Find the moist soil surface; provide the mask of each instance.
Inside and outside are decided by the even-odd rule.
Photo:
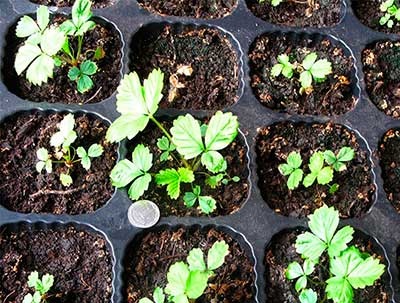
[[[391,29],[386,26],[388,25],[380,25],[379,22],[380,18],[386,14],[380,10],[381,4],[386,1],[380,0],[351,0],[352,4],[353,10],[355,14],[360,21],[360,22],[374,30],[387,33],[393,33],[397,34],[400,33],[400,23],[396,21],[394,17],[390,18],[396,23]],[[398,8],[400,3],[396,0]]]
[[[164,1],[154,0],[138,0],[138,3],[146,9],[154,13],[164,15],[183,16],[190,17],[207,19],[220,18],[224,17],[228,15],[236,8],[237,4],[237,0],[189,0],[185,1],[177,0],[168,0]]]
[[[325,124],[311,124],[286,122],[264,128],[259,130],[256,147],[259,183],[258,183],[262,196],[271,208],[282,215],[296,217],[305,217],[324,204],[335,207],[340,213],[342,218],[359,217],[365,214],[373,204],[375,188],[372,178],[371,166],[368,153],[361,148],[354,132],[341,125],[329,123]],[[312,154],[317,151],[331,150],[336,154],[345,146],[353,148],[356,152],[353,160],[346,163],[347,169],[341,172],[334,172],[332,184],[336,183],[340,186],[334,194],[330,194],[328,186],[315,183],[307,189],[302,184],[294,190],[289,190],[287,186],[287,177],[280,174],[278,166],[286,162],[287,156],[293,151],[300,152],[303,161],[301,167],[305,175],[309,173],[308,163]]]
[[[267,301],[273,303],[299,303],[298,294],[294,288],[295,283],[286,279],[285,275],[285,271],[290,263],[296,261],[303,265],[303,261],[300,256],[296,251],[295,244],[297,236],[303,232],[300,230],[286,230],[273,237],[272,241],[267,248],[264,263],[266,267],[265,277],[267,286],[266,284]],[[379,279],[373,286],[362,289],[354,290],[354,302],[371,303],[386,303],[390,301],[390,296],[387,285],[384,283],[389,283],[387,274],[384,274],[383,278]],[[377,245],[375,242],[364,235],[357,237],[357,232],[356,230],[355,239],[348,246],[354,245],[363,252],[366,252],[378,259],[387,266],[385,257],[382,253],[378,253]],[[323,266],[317,266],[314,272],[310,277],[312,280],[320,282],[329,278],[329,273],[321,267],[328,268],[329,260],[325,252],[321,258],[319,264]],[[324,287],[312,284],[312,288],[317,292],[320,299],[325,297]],[[333,301],[329,300],[324,302],[330,303]]]
[[[272,6],[271,1],[269,0],[259,3],[259,0],[246,0],[248,6],[252,13],[263,20],[271,23],[297,27],[324,27],[333,26],[340,22],[341,14],[341,0],[332,0],[328,1],[322,0],[313,0],[314,5],[309,5],[307,0],[302,1],[290,0],[283,0],[283,2],[276,7]]]
[[[93,158],[91,167],[88,172],[78,163],[73,166],[70,173],[74,183],[69,187],[63,187],[59,179],[60,174],[67,171],[65,165],[53,163],[53,171],[50,175],[43,171],[40,175],[36,170],[35,166],[38,161],[36,153],[40,147],[46,148],[49,152],[53,152],[54,148],[50,146],[50,137],[59,130],[57,124],[63,119],[64,115],[58,114],[46,114],[38,112],[19,114],[11,117],[1,124],[0,133],[0,178],[2,182],[0,186],[0,197],[2,205],[8,209],[23,213],[38,213],[69,214],[73,215],[92,212],[104,205],[114,192],[109,179],[109,174],[116,162],[117,156],[117,146],[105,143],[106,125],[99,119],[89,115],[75,114],[75,129],[78,137],[72,146],[83,146],[87,151],[92,143],[102,144],[105,152],[99,157]]]
[[[29,0],[32,2],[37,4],[49,6],[66,7],[71,6],[74,4],[75,0]],[[117,1],[115,0],[92,0],[92,6],[95,8],[102,8],[107,7],[112,5]]]
[[[354,107],[356,98],[353,94],[355,90],[356,84],[352,57],[346,55],[343,48],[332,44],[330,40],[315,36],[291,34],[283,34],[275,33],[260,36],[253,44],[249,53],[251,81],[251,85],[256,96],[261,103],[271,109],[292,114],[329,115],[338,115],[346,113]],[[290,62],[302,63],[304,58],[311,52],[317,53],[318,59],[327,59],[332,65],[332,73],[328,75],[325,81],[320,83],[313,82],[313,91],[300,93],[301,86],[298,71],[293,76],[290,80],[282,75],[275,78],[271,76],[271,68],[278,63],[277,59],[280,54],[287,54],[290,58]]]
[[[363,51],[362,58],[366,87],[370,98],[377,107],[387,115],[391,116],[398,119],[400,118],[400,42],[385,41],[371,45]]]
[[[113,94],[119,84],[122,52],[121,50],[122,44],[120,35],[112,25],[98,18],[93,19],[97,24],[95,28],[84,35],[82,54],[87,54],[86,58],[82,55],[80,60],[91,59],[97,64],[98,68],[97,73],[91,77],[94,83],[93,88],[84,94],[77,92],[77,83],[68,79],[68,72],[71,66],[66,64],[55,68],[53,78],[40,86],[31,84],[26,78],[26,70],[19,77],[14,68],[15,57],[19,47],[23,45],[24,40],[15,37],[15,25],[9,32],[7,36],[6,54],[5,58],[12,58],[12,60],[4,60],[3,76],[5,83],[9,90],[21,98],[36,102],[64,103],[69,104],[75,103],[79,104],[94,103],[104,100]],[[94,51],[98,47],[102,47],[106,56],[99,60],[93,60]],[[56,15],[51,22],[53,24],[61,24],[67,17],[60,15]],[[70,37],[71,47],[76,49],[77,39],[71,40]]]
[[[400,214],[400,129],[390,129],[384,136],[380,144],[379,151],[380,159],[380,163],[382,170],[382,176],[384,183],[384,189],[387,195],[388,199]]]
[[[222,109],[235,103],[238,98],[239,75],[238,57],[226,35],[217,29],[203,28],[194,28],[190,26],[173,26],[156,24],[143,29],[133,37],[131,46],[130,69],[137,72],[141,79],[145,79],[154,68],[159,68],[165,73],[164,82],[163,99],[159,105],[164,108],[170,108],[204,110]],[[182,65],[193,70],[190,76],[176,74]],[[174,99],[169,99],[170,91],[180,83]]]
[[[223,265],[215,271],[215,275],[209,279],[208,287],[200,298],[195,301],[199,303],[233,303],[254,302],[255,289],[254,288],[255,278],[253,261],[240,245],[230,235],[213,229],[204,229],[194,228],[188,229],[180,228],[176,230],[163,230],[155,232],[146,233],[138,244],[132,246],[125,261],[125,275],[126,291],[125,295],[128,303],[137,303],[142,297],[152,297],[155,286],[165,287],[167,283],[166,278],[169,267],[174,263],[180,261],[185,261],[191,249],[200,247],[205,255],[216,241],[224,240],[229,246],[229,253]]]
[[[27,284],[28,277],[32,271],[39,271],[39,277],[47,273],[53,275],[55,281],[45,301],[49,303],[99,303],[110,302],[112,290],[112,263],[108,247],[104,238],[96,234],[83,231],[79,231],[72,227],[68,227],[57,230],[29,230],[24,228],[15,233],[3,228],[0,233],[0,301],[6,303],[21,303],[26,294],[35,292]]]
[[[248,180],[249,173],[248,168],[247,150],[245,142],[240,133],[238,136],[229,146],[224,149],[219,151],[227,162],[227,172],[230,177],[237,176],[241,179],[236,183],[232,181],[225,185],[222,184],[214,189],[205,184],[205,179],[204,175],[194,173],[196,180],[194,184],[201,186],[201,196],[212,196],[217,201],[217,209],[209,215],[211,216],[228,215],[238,211],[248,197],[250,186]],[[166,186],[157,186],[153,180],[142,198],[150,200],[157,204],[160,209],[161,216],[200,216],[203,214],[195,207],[189,208],[184,205],[183,197],[184,193],[192,191],[192,185],[185,183],[181,184],[181,196],[176,200],[171,199],[167,193]],[[131,161],[131,153],[138,144],[143,144],[148,147],[153,155],[153,165],[150,172],[155,173],[168,168],[173,168],[177,169],[182,166],[171,158],[166,162],[160,162],[161,151],[157,148],[157,139],[162,137],[163,133],[155,126],[151,123],[142,133],[129,143],[128,152],[128,156]],[[162,122],[165,128],[169,130],[173,123],[167,122]]]

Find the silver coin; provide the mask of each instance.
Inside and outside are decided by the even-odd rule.
[[[159,209],[157,205],[151,201],[147,200],[141,200],[134,203],[129,207],[128,212],[128,219],[131,224],[136,227],[141,228],[148,228],[153,226],[159,221],[160,217],[160,213]]]

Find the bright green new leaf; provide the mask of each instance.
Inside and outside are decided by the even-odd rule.
[[[301,266],[298,262],[293,262],[288,265],[288,266],[285,273],[287,279],[292,280],[298,278],[304,274],[303,270]]]
[[[300,75],[299,79],[301,84],[301,87],[304,88],[308,88],[312,86],[312,75],[310,71],[303,71]]]
[[[209,251],[207,257],[207,266],[208,270],[214,270],[218,268],[224,264],[225,258],[229,253],[229,245],[224,242],[226,241],[217,241],[219,242],[215,242]]]
[[[172,264],[169,269],[167,275],[167,280],[168,282],[165,289],[165,292],[173,297],[185,294],[187,282],[189,277],[189,273],[190,273],[188,266],[183,262],[177,262],[173,264]]]
[[[198,198],[199,202],[199,206],[202,212],[206,214],[209,214],[216,210],[216,203],[215,199],[209,196],[201,196]]]
[[[74,115],[72,114],[67,114],[59,124],[58,127],[59,127],[59,131],[53,134],[50,140],[50,142],[51,146],[58,147],[62,146],[66,148],[67,147],[68,147],[76,140],[77,136],[76,132],[72,129],[74,129],[75,122]]]
[[[188,298],[191,299],[196,299],[200,297],[204,292],[207,287],[208,277],[209,279],[209,273],[207,272],[197,270],[195,271],[190,271],[185,292]]]
[[[236,116],[233,116],[232,113],[222,113],[221,111],[217,111],[210,120],[206,133],[205,138],[205,149],[208,151],[213,150],[215,151],[223,149],[233,142],[236,137],[238,133],[239,124]]]
[[[205,150],[202,139],[200,125],[198,121],[192,116],[192,115],[188,114],[184,116],[180,116],[173,121],[173,126],[170,130],[172,136],[173,142],[176,147],[177,151],[186,159],[190,159],[194,158],[199,155]],[[209,126],[207,132],[210,128]]]
[[[148,190],[149,185],[152,179],[152,177],[149,173],[145,173],[145,174],[137,178],[131,185],[128,191],[128,194],[131,200],[138,200],[144,193],[144,192]]]
[[[332,73],[332,64],[326,59],[321,59],[314,63],[310,70],[311,73],[314,79],[325,79],[326,76]]]
[[[132,114],[127,114],[121,116],[113,122],[107,131],[106,138],[111,143],[119,142],[126,138],[133,139],[137,134],[145,129],[149,121],[149,116],[136,116]]]
[[[316,61],[318,56],[315,52],[311,52],[313,53],[309,53],[303,60],[302,65],[305,71],[306,70],[310,70]]]
[[[278,166],[278,168],[281,174],[285,176],[289,175],[288,182],[287,180],[287,185],[290,190],[292,190],[298,187],[300,183],[303,178],[303,171],[300,167],[302,163],[301,155],[297,152],[292,151],[288,156],[287,159],[287,163],[282,164]]]
[[[63,185],[67,187],[69,187],[73,182],[73,181],[70,175],[62,173],[60,175],[60,180],[62,184]]]
[[[154,303],[164,303],[165,299],[165,296],[162,288],[158,287],[156,287],[153,293],[153,295]]]
[[[354,292],[353,289],[350,284],[345,278],[337,277],[333,277],[326,281],[327,283],[326,289],[327,297],[327,298],[332,300],[336,303],[353,303]]]
[[[135,179],[143,174],[139,168],[133,163],[127,159],[124,159],[116,164],[116,165],[112,170],[110,174],[111,182],[112,180],[112,185],[118,187],[116,188],[120,188],[124,187],[130,183]]]
[[[194,180],[194,176],[193,172],[189,169],[185,168],[179,168],[178,171],[174,169],[170,169],[162,170],[155,176],[157,185],[167,185],[167,191],[169,196],[173,199],[177,199],[180,194],[180,183],[192,183]]]
[[[139,300],[139,303],[155,303],[153,301],[147,298],[143,298]]]
[[[92,144],[89,148],[88,152],[88,156],[92,158],[98,157],[102,155],[104,150],[102,146],[99,144]]]
[[[202,154],[201,158],[201,162],[207,169],[209,171],[213,173],[217,173],[225,171],[227,168],[227,163],[223,156],[220,153],[216,151],[209,151],[207,152]]]

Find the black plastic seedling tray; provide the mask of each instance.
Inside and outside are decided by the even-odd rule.
[[[345,220],[344,224],[349,224],[378,240],[386,250],[391,278],[392,302],[400,301],[400,293],[399,270],[396,265],[397,249],[400,244],[400,216],[387,199],[384,191],[377,151],[379,142],[386,131],[391,128],[400,126],[400,121],[387,116],[376,108],[367,95],[363,78],[361,52],[369,44],[378,40],[396,40],[399,36],[376,32],[361,24],[352,11],[350,0],[343,0],[343,17],[337,26],[325,28],[295,28],[274,25],[260,20],[250,12],[244,0],[239,0],[238,6],[231,15],[221,19],[203,20],[181,17],[161,16],[149,13],[132,0],[119,0],[113,6],[94,10],[96,16],[100,16],[112,22],[121,32],[124,41],[123,74],[128,72],[131,39],[141,27],[153,23],[180,23],[216,27],[228,33],[239,57],[240,73],[240,81],[237,103],[230,107],[222,109],[231,111],[239,117],[240,127],[247,140],[249,150],[251,190],[248,199],[241,209],[232,215],[215,217],[162,217],[157,226],[215,226],[226,231],[241,243],[254,260],[256,273],[255,302],[266,302],[266,293],[267,289],[264,276],[265,268],[263,264],[265,249],[273,236],[284,229],[300,226],[306,226],[306,220],[282,216],[274,212],[262,198],[258,186],[255,145],[258,128],[282,121],[326,122],[331,121],[344,125],[356,131],[370,153],[377,190],[374,203],[369,212],[361,218]],[[356,84],[353,89],[358,101],[354,109],[343,115],[330,117],[289,115],[273,111],[261,105],[254,95],[250,86],[250,74],[247,55],[251,44],[260,34],[276,31],[325,35],[343,44],[354,58],[356,69]],[[49,224],[57,222],[74,225],[84,229],[95,230],[104,235],[109,242],[113,257],[113,290],[112,303],[124,302],[123,259],[131,242],[142,230],[134,227],[128,222],[127,211],[131,203],[125,191],[118,189],[104,207],[91,214],[78,215],[24,214],[12,212],[0,206],[0,222],[2,226],[10,224],[17,226],[23,222],[35,225],[39,222]],[[31,102],[20,98],[10,92],[1,80],[0,85],[0,120],[16,112],[28,110],[83,111],[97,114],[109,122],[117,118],[115,93],[107,99],[95,104],[69,105]],[[8,58],[4,58],[5,38],[9,30],[22,15],[36,12],[37,5],[25,0],[0,0],[0,49],[1,65]],[[161,110],[160,114],[174,114],[190,111],[200,117],[212,113],[205,111],[191,111]],[[54,12],[69,14],[70,8],[52,8]],[[125,156],[126,150],[121,143],[120,156]]]

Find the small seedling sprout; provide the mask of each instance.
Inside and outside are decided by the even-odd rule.
[[[40,280],[39,275],[39,274],[36,270],[29,275],[27,285],[32,288],[36,291],[32,294],[30,293],[26,295],[25,296],[22,303],[46,303],[47,301],[47,294],[50,290],[54,283],[54,276],[49,274],[44,274]]]

